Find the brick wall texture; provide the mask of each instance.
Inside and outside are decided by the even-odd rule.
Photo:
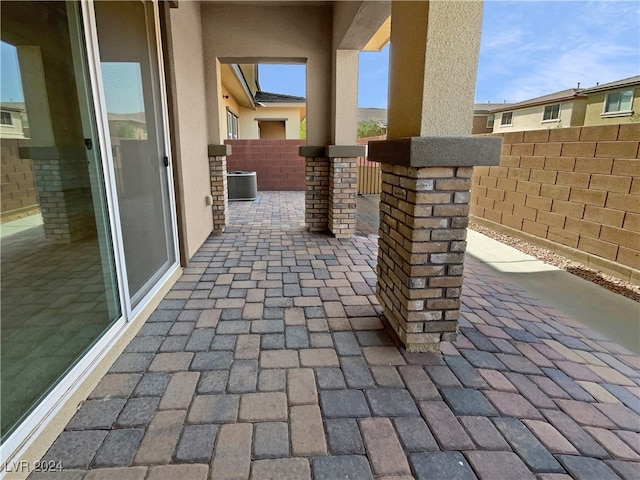
[[[38,204],[35,183],[33,165],[31,159],[20,159],[18,152],[18,147],[25,147],[29,145],[30,140],[10,139],[2,139],[0,146],[0,155],[1,159],[0,170],[1,174],[0,197],[0,211],[3,213],[22,209],[28,207],[34,206]]]
[[[380,211],[381,219],[377,270],[378,274],[377,294],[387,319],[409,351],[439,351],[440,342],[455,340],[459,311],[468,218],[472,167],[439,167],[415,168],[382,164],[382,191],[380,199]]]
[[[306,139],[299,140],[228,140],[224,143],[232,146],[232,153],[227,158],[227,167],[229,171],[241,170],[256,171],[258,191],[305,191],[305,159],[299,155],[299,147],[306,145]]]
[[[470,210],[472,216],[542,239],[545,246],[558,245],[563,254],[621,276],[638,280],[637,271],[640,267],[640,122],[635,124],[581,127],[508,133],[503,135],[503,149],[500,165],[495,167],[476,167],[474,171]]]
[[[228,209],[227,180],[227,157],[223,156],[211,156],[209,159],[210,175],[212,202],[213,228],[213,232],[223,232],[227,225],[229,216]]]
[[[329,160],[325,157],[304,157],[307,183],[305,191],[305,217],[306,225],[309,231],[316,232],[326,231],[328,228],[329,210]]]
[[[356,200],[357,194],[356,187],[357,179],[356,158],[331,158],[329,161],[329,183],[328,188],[329,192],[328,221],[329,228],[336,238],[347,238],[356,232]]]

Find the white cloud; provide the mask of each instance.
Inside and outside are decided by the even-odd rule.
[[[478,101],[490,100],[515,102],[569,88],[576,87],[578,82],[584,87],[616,80],[640,73],[640,48],[639,3],[633,2],[488,2],[482,42],[477,91]]]

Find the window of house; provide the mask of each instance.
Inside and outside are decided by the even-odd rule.
[[[11,114],[8,112],[0,112],[0,124],[3,125],[13,125]]]
[[[632,108],[633,96],[633,89],[616,92],[608,93],[606,97],[604,113],[631,112]]]
[[[238,139],[238,116],[236,115],[227,108],[227,126],[228,138],[233,140]]]
[[[548,121],[557,120],[559,119],[560,105],[561,104],[557,104],[553,105],[549,105],[545,106],[543,116],[543,121]]]
[[[512,125],[512,118],[513,112],[506,112],[501,114],[501,125],[503,126]]]
[[[487,116],[486,128],[493,128],[494,126],[495,119],[495,115],[491,114]]]

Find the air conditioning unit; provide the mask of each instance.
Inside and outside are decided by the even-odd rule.
[[[231,171],[227,173],[228,195],[229,200],[255,200],[257,196],[257,179],[256,172],[252,171]]]

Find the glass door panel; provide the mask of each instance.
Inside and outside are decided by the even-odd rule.
[[[102,78],[106,103],[109,130],[115,173],[128,286],[132,305],[136,305],[175,261],[175,253],[168,182],[168,161],[162,114],[153,4],[149,2],[133,1],[103,1],[95,3],[95,12]]]
[[[121,308],[101,157],[90,93],[85,45],[77,2],[3,2],[0,33],[2,66],[0,101],[3,122],[0,131],[2,189],[0,224],[1,286],[0,405],[1,435],[4,440],[19,423],[121,314]]]

